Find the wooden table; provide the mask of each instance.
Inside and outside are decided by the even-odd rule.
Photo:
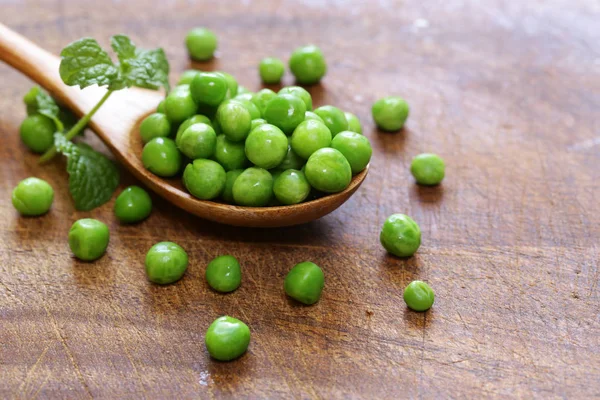
[[[0,274],[0,398],[225,398],[436,398],[459,397],[583,398],[600,397],[600,332],[599,281],[600,193],[600,9],[597,1],[539,0],[527,1],[336,1],[324,6],[320,1],[273,0],[234,2],[185,1],[146,2],[28,1],[0,0],[0,21],[54,52],[81,36],[93,36],[106,45],[110,34],[127,33],[141,46],[166,48],[173,69],[172,82],[189,64],[182,41],[188,29],[201,24],[213,28],[220,38],[219,57],[207,67],[231,71],[248,89],[260,89],[256,66],[263,56],[288,57],[294,47],[311,42],[322,46],[330,68],[321,86],[310,88],[318,104],[333,104],[358,114],[375,151],[370,174],[359,192],[339,210],[317,222],[293,228],[264,230],[232,228],[192,217],[156,197],[152,217],[138,226],[122,226],[114,220],[111,202],[91,212],[76,212],[67,192],[64,163],[40,167],[17,138],[25,112],[21,99],[32,83],[5,65],[0,65]],[[249,353],[232,363],[211,362],[202,341],[209,322],[224,314],[242,318],[252,329]],[[161,288],[147,282],[143,266],[144,253],[155,241],[174,240],[188,250],[192,262],[183,281]],[[80,217],[96,217],[111,226],[109,253],[95,263],[82,263],[71,257],[66,238],[71,223]],[[405,261],[387,255],[377,240],[384,218],[397,211],[411,215],[422,226],[423,244],[416,256]],[[295,263],[307,260],[320,264],[326,273],[326,287],[320,303],[303,308],[285,298],[282,287],[284,275]],[[20,180],[33,175],[50,181],[57,193],[52,212],[41,218],[20,218],[9,202],[11,190]],[[225,252],[237,256],[243,265],[243,287],[225,296],[210,291],[202,277],[208,260]],[[370,106],[377,98],[394,93],[406,97],[412,108],[406,130],[397,134],[379,133],[370,119]],[[422,188],[415,185],[407,168],[414,154],[435,151],[447,161],[447,178],[439,188]],[[403,289],[412,279],[424,279],[436,290],[436,305],[427,313],[408,312],[401,297]],[[103,146],[89,132],[86,140],[99,149]],[[135,181],[123,170],[122,187]]]

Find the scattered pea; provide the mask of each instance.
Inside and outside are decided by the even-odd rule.
[[[372,115],[375,122],[379,128],[385,131],[397,131],[402,128],[409,114],[409,107],[407,102],[403,98],[396,96],[390,96],[377,100],[372,107]]]
[[[208,60],[212,58],[217,47],[217,37],[211,30],[202,27],[192,29],[187,35],[185,41],[190,57],[195,60],[204,61]]]
[[[263,82],[267,84],[276,84],[280,82],[283,76],[285,71],[285,67],[283,62],[279,59],[271,57],[262,59],[259,66],[259,74]]]
[[[421,243],[421,230],[417,223],[411,218],[403,214],[393,214],[384,222],[380,235],[380,241],[384,248],[390,253],[399,257],[408,257],[413,255],[417,250]]]
[[[114,209],[115,216],[122,222],[127,223],[133,223],[141,221],[148,217],[150,215],[152,208],[152,201],[148,193],[143,189],[137,186],[129,186],[120,193],[115,202]]]
[[[51,207],[54,197],[54,192],[52,187],[45,181],[41,179],[32,177],[23,180],[12,190],[12,204],[19,213],[25,216],[38,216],[47,213]]]
[[[445,163],[439,156],[429,153],[424,153],[413,158],[410,169],[411,173],[419,185],[437,185],[444,179],[445,173]]]
[[[311,305],[317,302],[320,298],[324,284],[324,274],[320,267],[311,262],[303,262],[294,266],[285,277],[284,286],[286,294],[296,300],[307,305]]]
[[[223,316],[215,320],[209,327],[205,335],[205,344],[211,357],[220,361],[229,361],[238,358],[246,352],[250,341],[250,331],[247,325],[238,319],[227,316]]]
[[[300,47],[293,52],[289,61],[289,67],[298,82],[302,84],[315,84],[319,82],[327,72],[327,66],[323,55],[320,49],[312,44],[308,46]]]
[[[44,115],[38,114],[33,114],[24,119],[20,127],[20,137],[24,144],[32,151],[36,153],[42,153],[48,150],[54,143],[54,134],[56,131],[56,127],[54,121]]]
[[[241,285],[241,270],[240,265],[237,259],[230,255],[224,255],[215,258],[207,266],[205,274],[206,279],[210,287],[219,292],[227,293],[235,290]]]
[[[173,283],[182,278],[188,266],[188,255],[182,247],[172,242],[159,242],[151,247],[146,256],[145,262],[145,266],[147,277],[151,282],[163,285]]]
[[[431,287],[427,283],[417,280],[413,281],[405,288],[403,296],[405,302],[410,309],[421,312],[426,311],[432,306],[435,300],[435,294]]]
[[[85,218],[75,222],[70,229],[68,236],[68,240],[70,248],[74,255],[79,259],[85,261],[92,261],[101,257],[106,251],[109,241],[109,228],[103,223],[95,219]]]

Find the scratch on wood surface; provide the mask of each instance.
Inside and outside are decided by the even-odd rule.
[[[45,386],[48,381],[52,375],[51,371],[50,373],[49,371],[46,376],[42,382],[39,386],[35,393],[33,394],[32,398],[34,399],[38,398],[38,396],[41,391]]]
[[[50,345],[49,345],[44,348],[44,349],[33,365],[27,372],[26,376],[19,388],[17,392],[22,392],[23,390],[27,385],[31,377],[49,349]]]

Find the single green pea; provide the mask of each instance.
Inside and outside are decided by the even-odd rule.
[[[167,96],[165,100],[165,112],[170,122],[174,124],[179,124],[197,113],[197,105],[194,101],[191,94],[189,85],[181,85],[174,88]]]
[[[232,101],[236,101],[241,103],[250,113],[251,118],[256,119],[261,118],[261,113],[257,106],[250,100],[253,98],[253,93],[246,93],[248,94],[239,95],[235,97]]]
[[[297,204],[300,203],[306,199],[311,191],[311,187],[303,172],[292,169],[288,169],[283,172],[274,180],[273,189],[274,195],[282,204],[287,205]]]
[[[182,153],[192,160],[204,158],[209,158],[214,155],[216,148],[216,134],[211,126],[205,123],[198,123],[190,126],[184,131],[181,137],[179,146],[178,146]]]
[[[150,248],[146,255],[145,262],[145,267],[148,279],[152,282],[163,285],[173,283],[182,278],[188,266],[188,255],[182,247],[172,242],[159,242]]]
[[[284,133],[289,134],[304,120],[306,109],[305,103],[297,96],[289,94],[279,94],[267,103],[263,117],[267,122],[280,128]]]
[[[258,119],[253,119],[251,123],[251,131],[258,127],[259,126],[263,125],[267,123],[266,120],[260,118]]]
[[[265,88],[253,94],[251,100],[257,108],[263,117],[265,112],[267,103],[272,99],[278,95],[275,92],[267,88]]]
[[[273,125],[268,124],[264,124],[251,131],[246,140],[245,145],[245,150],[247,158],[254,164],[259,167],[266,169],[270,169],[276,167],[283,161],[287,154],[288,146],[288,139],[280,129]]]
[[[220,105],[217,111],[217,119],[224,135],[231,141],[237,142],[245,140],[250,131],[252,118],[250,113],[246,107],[241,102],[232,100],[227,100]]]
[[[184,171],[183,178],[184,185],[193,196],[203,200],[210,200],[219,197],[225,188],[226,178],[226,173],[222,166],[215,161],[204,159],[196,159],[192,163],[188,164]]]
[[[113,209],[116,217],[123,223],[133,223],[141,221],[148,217],[150,215],[152,208],[152,201],[148,193],[143,189],[137,186],[129,186],[120,193],[115,202]]]
[[[276,84],[280,82],[284,74],[285,70],[285,65],[280,59],[271,57],[266,58],[262,59],[259,65],[259,74],[263,82],[267,84]]]
[[[366,168],[371,158],[372,150],[369,140],[364,136],[358,133],[349,131],[345,131],[337,134],[333,139],[331,143],[331,147],[341,152],[348,161],[351,167],[353,174],[357,174]]]
[[[411,173],[419,185],[438,185],[445,178],[445,163],[439,156],[429,153],[423,153],[413,158],[410,169]]]
[[[357,116],[349,112],[344,112],[346,119],[348,123],[348,127],[347,130],[361,134],[362,134],[362,127],[360,121]]]
[[[20,137],[24,144],[32,151],[36,153],[42,153],[48,150],[54,144],[54,134],[57,130],[54,121],[44,115],[38,114],[34,114],[25,118],[20,127]]]
[[[313,112],[311,111],[306,111],[305,116],[305,120],[316,120],[322,123],[324,123],[324,120],[319,116]]]
[[[213,123],[207,116],[203,115],[194,115],[183,122],[179,127],[176,134],[175,141],[178,149],[180,146],[181,137],[186,129],[193,125],[197,123],[203,123],[209,125],[214,128]]]
[[[165,98],[158,104],[156,111],[158,113],[166,114]]]
[[[435,298],[435,294],[432,288],[427,283],[417,280],[413,281],[405,288],[403,296],[405,302],[410,309],[421,312],[426,311],[434,304]]]
[[[291,146],[295,153],[306,160],[316,151],[322,148],[329,147],[332,140],[332,134],[325,124],[313,119],[308,119],[299,124],[294,131],[291,141]]]
[[[377,100],[372,107],[372,117],[379,128],[385,131],[397,131],[402,128],[409,115],[409,105],[403,98],[396,96],[390,96]]]
[[[19,213],[25,216],[38,216],[47,213],[51,207],[54,197],[54,192],[52,187],[45,181],[41,179],[32,177],[23,180],[12,190],[12,204]]]
[[[153,113],[144,119],[140,125],[140,134],[143,143],[146,143],[153,139],[157,137],[168,137],[171,132],[171,125],[166,115],[161,113]]]
[[[330,105],[326,105],[318,108],[313,111],[322,118],[325,124],[331,132],[333,138],[340,132],[348,130],[348,122],[344,113],[338,108]]]
[[[177,174],[181,168],[182,160],[181,154],[173,140],[168,138],[158,137],[153,139],[144,146],[142,153],[142,162],[144,167],[156,175],[163,177],[171,177]]]
[[[228,88],[229,88],[227,96],[227,98],[232,98],[236,96],[238,92],[238,83],[236,79],[231,74],[221,71],[217,72],[224,76],[228,84]]]
[[[245,142],[235,142],[231,141],[224,135],[219,135],[217,138],[215,153],[214,158],[217,162],[221,164],[226,171],[245,168],[248,163],[245,151]]]
[[[310,93],[305,89],[299,86],[289,86],[281,89],[277,94],[289,94],[294,95],[302,99],[305,104],[307,111],[311,111],[313,107],[312,97]]]
[[[294,266],[286,276],[284,282],[285,291],[287,295],[300,302],[307,305],[311,305],[315,303],[320,299],[324,283],[324,274],[320,267],[311,262],[303,262]]]
[[[243,173],[244,169],[238,169],[232,170],[227,172],[225,186],[221,196],[224,202],[230,204],[234,204],[235,202],[233,195],[233,186],[237,178]]]
[[[205,335],[205,344],[211,357],[220,361],[229,361],[238,358],[246,352],[250,341],[250,331],[247,325],[238,319],[227,316],[223,316],[215,320],[209,327]]]
[[[197,74],[201,72],[202,71],[194,70],[187,70],[182,73],[178,82],[177,81],[177,85],[182,85],[186,84],[190,85]]]
[[[199,28],[195,28],[189,31],[185,39],[186,46],[189,54],[192,59],[200,61],[205,61],[212,58],[217,47],[217,37],[212,31],[206,28],[201,27]]]
[[[226,78],[221,73],[205,72],[199,72],[193,79],[190,85],[190,90],[194,101],[198,104],[205,104],[211,106],[218,106],[225,98],[229,89],[229,86]]]
[[[308,85],[318,83],[325,75],[327,71],[327,66],[323,55],[320,49],[312,44],[308,46],[300,47],[293,52],[289,61],[289,66],[291,71],[299,83]]]
[[[417,250],[421,243],[421,230],[417,223],[411,218],[403,214],[393,214],[384,222],[380,235],[380,241],[384,248],[390,253],[399,257],[408,257],[413,255]]]
[[[350,165],[342,153],[335,149],[329,148],[322,148],[313,153],[308,160],[306,165],[305,172],[306,177],[311,185],[318,190],[329,193],[335,193],[340,192],[348,187],[352,178],[352,173]]]
[[[299,170],[306,164],[306,160],[301,157],[292,149],[291,144],[291,137],[288,137],[288,149],[285,157],[283,160],[276,168],[283,171],[290,169],[295,169]]]
[[[109,241],[110,234],[107,226],[103,223],[95,219],[85,218],[75,222],[70,229],[68,236],[68,240],[70,248],[74,255],[79,259],[85,261],[92,261],[101,257],[106,251]]]
[[[240,265],[237,259],[230,255],[224,255],[215,258],[207,266],[205,274],[206,279],[210,287],[219,292],[227,293],[235,290],[241,285],[241,270]]]
[[[268,205],[273,195],[273,179],[269,171],[261,168],[252,167],[245,170],[234,182],[232,191],[235,203],[244,206],[258,207]]]

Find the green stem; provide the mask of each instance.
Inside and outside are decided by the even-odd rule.
[[[67,132],[64,136],[66,140],[70,140],[74,138],[90,121],[93,116],[113,92],[113,90],[108,90],[105,94],[95,106],[82,118]],[[41,164],[48,162],[58,154],[56,147],[54,145],[40,157],[39,162]]]

